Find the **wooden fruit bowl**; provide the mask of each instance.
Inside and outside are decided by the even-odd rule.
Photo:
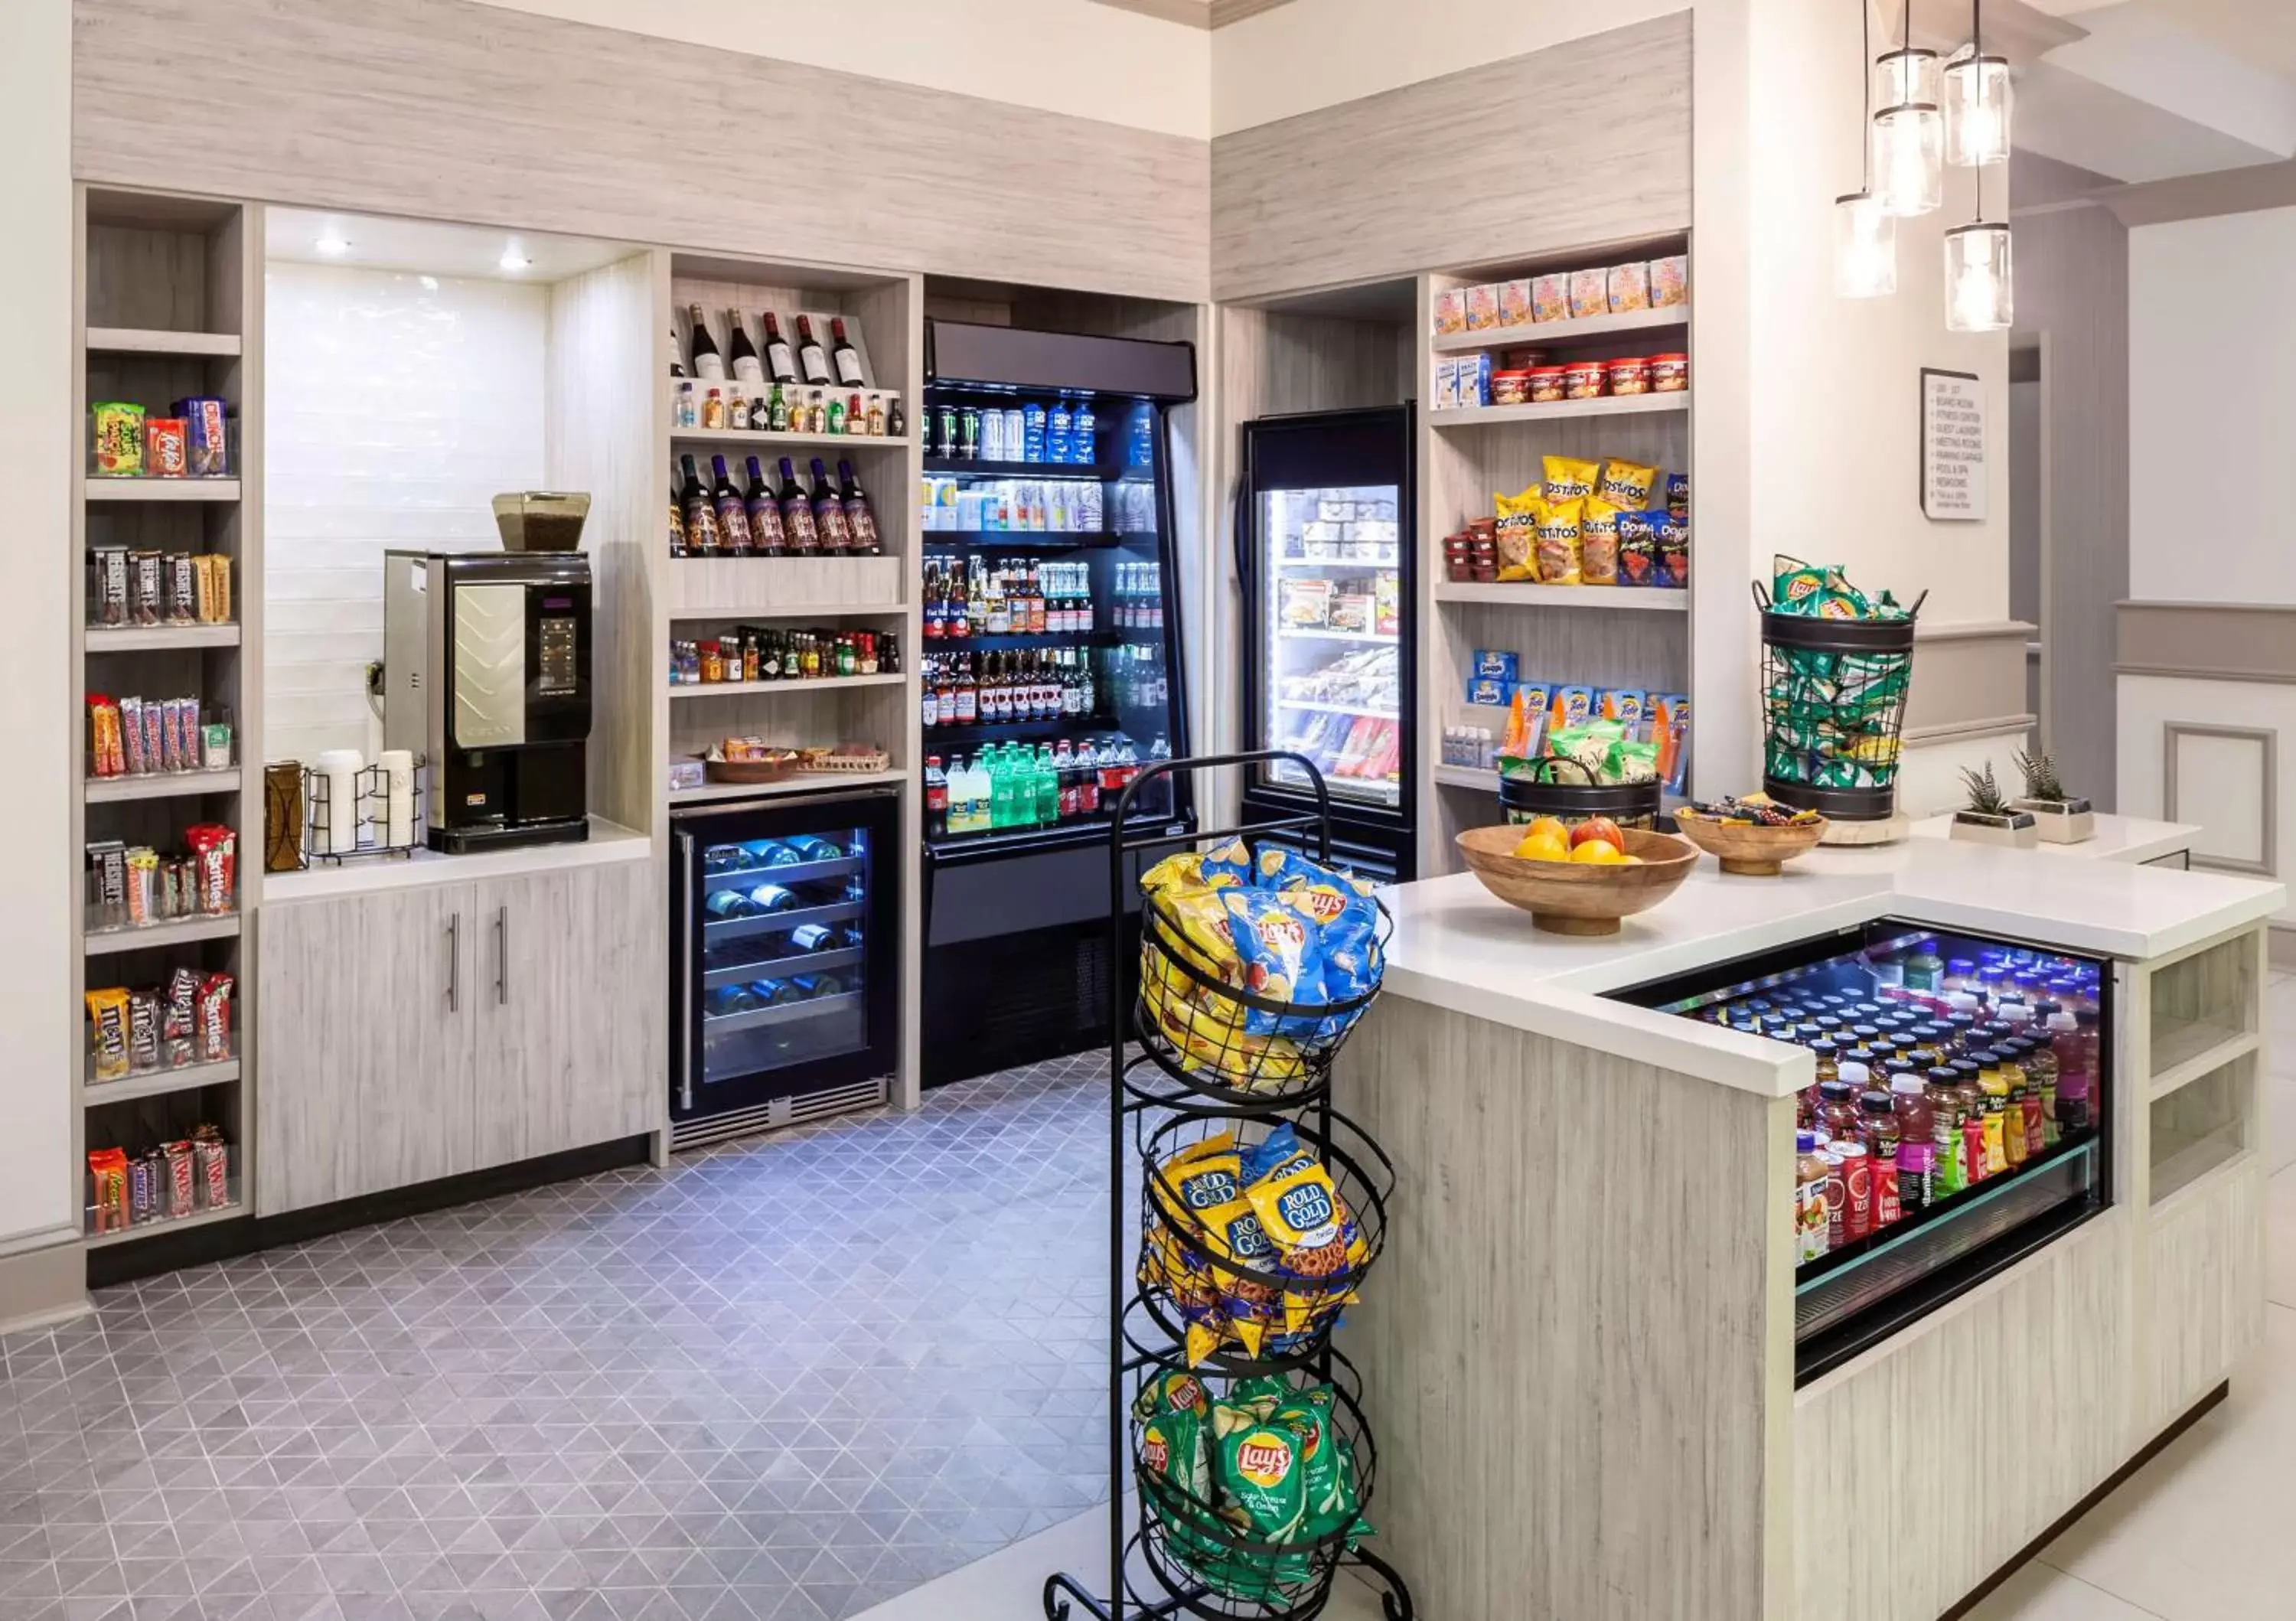
[[[1642,857],[1640,864],[1599,865],[1518,858],[1511,853],[1524,835],[1520,826],[1494,826],[1463,831],[1455,840],[1471,871],[1495,896],[1529,913],[1536,929],[1573,936],[1603,936],[1619,933],[1621,919],[1656,905],[1677,888],[1698,861],[1698,850],[1668,835],[1625,829],[1626,853]]]
[[[1797,825],[1734,824],[1702,816],[1686,808],[1674,814],[1682,838],[1718,859],[1723,872],[1750,876],[1779,876],[1784,863],[1807,854],[1823,839],[1829,824],[1824,818]]]

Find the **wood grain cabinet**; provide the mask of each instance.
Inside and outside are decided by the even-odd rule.
[[[257,1164],[257,1213],[267,1216],[503,1165],[652,1130],[660,1124],[665,991],[652,864],[632,861],[462,883],[448,883],[268,905],[262,910],[258,1049],[265,1054]]]

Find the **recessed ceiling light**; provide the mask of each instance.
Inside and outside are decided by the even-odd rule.
[[[352,246],[350,242],[337,233],[331,232],[321,234],[315,242],[314,246],[316,251],[331,257],[339,257],[348,253]]]
[[[532,259],[523,253],[516,244],[512,243],[505,249],[498,263],[499,268],[505,272],[515,273],[531,267]]]

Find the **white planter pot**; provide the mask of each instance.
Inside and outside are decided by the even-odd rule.
[[[2095,817],[2089,800],[2079,798],[2059,801],[2021,798],[2013,802],[2017,809],[2033,816],[2039,840],[2057,844],[2075,844],[2095,837]]]
[[[2006,847],[2032,848],[2038,841],[2038,829],[2034,816],[2020,811],[2003,817],[1984,817],[1965,811],[1955,813],[1949,836],[1952,839]]]

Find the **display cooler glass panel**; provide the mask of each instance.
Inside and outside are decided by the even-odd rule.
[[[2088,1219],[2111,1202],[2113,989],[2110,962],[2035,946],[1890,920],[1616,995],[1621,1000],[1808,1048],[1816,1059],[1816,1081],[1797,1100],[1795,1185],[1781,1191],[1799,1256],[1795,1282],[1798,1379],[1811,1379]]]
[[[1261,735],[1269,747],[1295,751],[1316,762],[1336,800],[1396,807],[1402,796],[1403,680],[1398,486],[1261,491],[1263,667],[1269,673],[1262,694]],[[1272,782],[1305,785],[1298,765],[1280,760],[1264,769]]]

